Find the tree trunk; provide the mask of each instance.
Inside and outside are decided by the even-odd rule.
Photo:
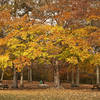
[[[22,69],[20,76],[20,87],[23,88],[24,87],[23,80],[23,71]]]
[[[30,67],[30,80],[28,81],[32,82],[32,67]]]
[[[74,85],[74,69],[72,67],[72,85]]]
[[[96,70],[97,80],[96,78],[97,82],[95,83],[99,84],[100,83],[99,80],[99,65],[98,67],[97,65]]]
[[[54,79],[55,87],[60,88],[60,83],[59,70],[58,61],[56,61],[56,67],[54,69]]]
[[[30,70],[28,66],[28,83],[30,80]]]
[[[67,68],[67,82],[69,82],[69,73]]]
[[[14,68],[13,80],[13,86],[12,87],[14,88],[18,88],[18,82],[17,77],[16,68],[14,66],[13,70]]]
[[[4,71],[2,71],[1,78],[0,80],[3,81],[4,75]]]
[[[32,82],[32,69],[31,65],[28,69],[28,81],[31,82]]]
[[[80,82],[79,75],[79,68],[80,67],[76,66],[76,86],[79,86],[79,80]]]

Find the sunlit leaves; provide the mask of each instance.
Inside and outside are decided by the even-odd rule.
[[[8,55],[1,55],[0,58],[0,67],[3,71],[4,70],[9,66],[12,66],[12,64],[11,60],[10,60]]]
[[[66,58],[66,61],[70,63],[70,64],[74,64],[74,65],[78,64],[78,60],[77,57],[76,57],[70,56],[72,57]]]
[[[95,66],[99,66],[100,64],[100,53],[97,53],[93,55],[92,56],[90,61],[92,65],[93,64]]]
[[[26,58],[28,57],[21,56],[19,57],[14,60],[13,59],[13,63],[15,67],[15,69],[16,67],[19,72],[26,66],[30,65],[31,61],[30,63],[30,59]]]

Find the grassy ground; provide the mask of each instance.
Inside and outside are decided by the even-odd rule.
[[[19,88],[18,90],[14,90],[11,88],[12,84],[12,81],[5,81],[7,80],[3,81],[3,84],[7,84],[9,85],[9,89],[7,90],[0,90],[0,100],[100,100],[100,90],[96,91],[98,90],[91,90],[92,86],[93,85],[87,84],[81,84],[79,88],[71,88],[69,83],[62,83],[62,87],[63,85],[64,89],[57,89],[53,88],[53,85],[55,85],[51,82],[46,82],[46,85],[47,83],[50,87],[51,88],[44,89],[40,89],[38,86],[39,82],[35,82],[35,81],[28,83],[30,82],[24,81],[24,89],[22,90]]]
[[[99,91],[85,90],[72,90],[68,89],[70,90],[64,89],[56,89],[50,88],[52,89],[42,89],[26,90],[0,90],[0,100],[100,100],[100,93]]]

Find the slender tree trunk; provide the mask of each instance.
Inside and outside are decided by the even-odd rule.
[[[1,78],[0,80],[3,81],[4,75],[4,71],[2,71]]]
[[[31,82],[32,82],[32,69],[31,65],[28,69],[28,81]]]
[[[79,68],[80,67],[76,66],[76,86],[79,86],[79,80],[80,82],[79,75]]]
[[[32,65],[30,68],[30,82],[32,82]]]
[[[74,68],[72,68],[72,85],[74,85]]]
[[[23,71],[22,69],[20,76],[20,87],[23,88],[24,87],[23,80]]]
[[[69,73],[67,68],[67,82],[69,82]]]
[[[13,80],[13,86],[12,87],[14,88],[18,88],[18,82],[17,77],[16,68],[14,66],[13,70],[14,68]]]
[[[59,70],[58,61],[56,61],[56,66],[54,70],[54,82],[56,87],[59,88],[60,88],[60,83]]]
[[[30,80],[30,70],[28,66],[28,83]]]
[[[96,78],[97,82],[95,83],[99,84],[100,83],[99,80],[99,65],[98,67],[97,65],[96,70],[97,80]]]

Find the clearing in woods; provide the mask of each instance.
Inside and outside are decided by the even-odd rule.
[[[8,89],[2,90],[0,90],[0,100],[100,100],[100,91],[98,90],[91,90],[92,85],[83,85],[85,84],[80,85],[80,88],[70,88],[70,84],[62,83],[64,84],[62,84],[64,88],[58,89],[53,88],[53,83],[46,82],[46,84],[47,84],[51,87],[49,88],[44,88],[46,89],[38,88],[38,86],[39,82],[33,82],[29,83],[26,81],[25,80],[24,88],[22,89],[19,88],[19,89],[14,90],[10,88],[7,90]],[[2,83],[5,83],[9,85],[11,88],[11,81],[5,81]]]

